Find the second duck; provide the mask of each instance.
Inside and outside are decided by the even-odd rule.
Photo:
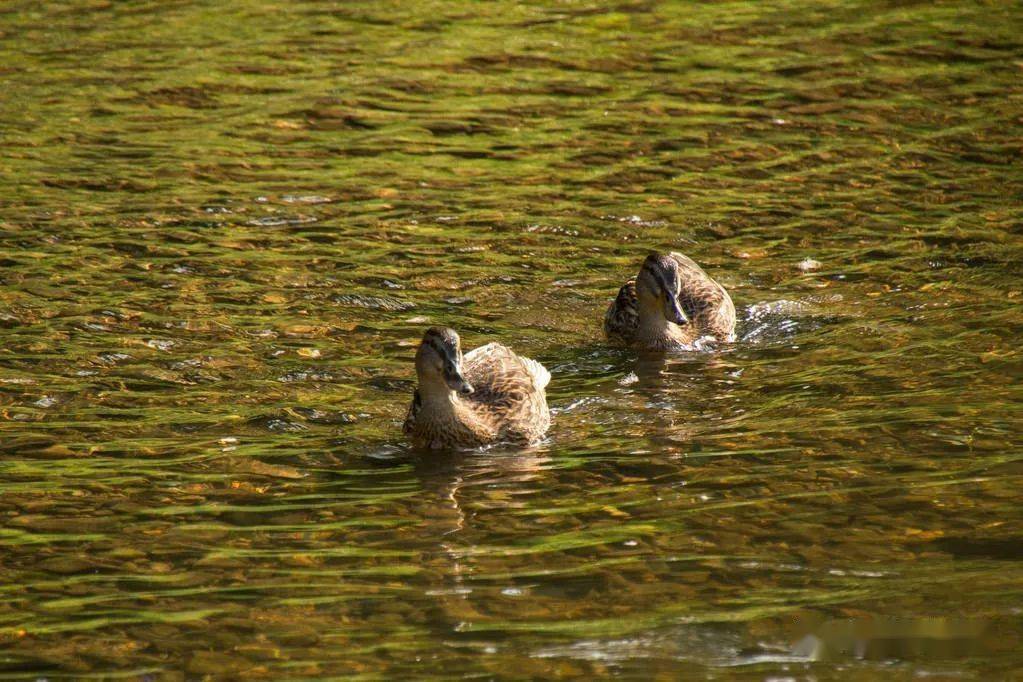
[[[725,342],[734,340],[735,308],[729,294],[694,261],[681,253],[673,252],[667,254],[653,253],[646,258],[637,277],[626,282],[607,310],[604,321],[604,329],[608,338],[636,348],[658,350],[698,348],[702,341],[709,338]]]

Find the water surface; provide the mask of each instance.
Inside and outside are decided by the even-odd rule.
[[[1023,668],[1023,430],[1020,339],[1023,328],[1023,14],[1016,3],[750,2],[487,2],[15,2],[0,11],[0,679],[95,678],[545,677],[883,679],[996,679]],[[554,428],[540,447],[421,457],[405,449],[399,429],[414,382],[411,358],[424,326],[453,325],[469,347],[498,339],[550,367]],[[719,351],[649,358],[605,346],[598,328],[605,304],[650,248],[684,250],[730,289],[740,312],[740,342]]]

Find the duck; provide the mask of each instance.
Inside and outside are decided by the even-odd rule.
[[[705,341],[729,342],[734,340],[736,314],[733,302],[727,291],[689,257],[677,252],[652,253],[646,257],[638,275],[624,284],[606,311],[604,322],[604,331],[609,340],[639,349],[660,350],[702,348]]]
[[[497,442],[507,441],[528,445],[537,443],[548,430],[551,421],[545,390],[551,378],[549,371],[539,362],[516,354],[509,348],[496,342],[483,345],[463,355],[459,336],[452,328],[434,327],[425,331],[415,357],[417,384],[402,430],[414,447],[431,450],[476,448]]]

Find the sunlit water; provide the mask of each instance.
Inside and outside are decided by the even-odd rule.
[[[999,678],[1023,667],[1023,435],[1020,339],[1023,332],[1023,13],[1017,3],[605,3],[35,2],[15,0],[0,9],[0,678],[265,676],[270,679],[359,676],[599,677]],[[497,339],[550,367],[554,428],[536,449],[425,456],[407,451],[399,427],[413,387],[413,348],[428,323],[455,326],[469,347]],[[599,332],[604,306],[650,248],[685,250],[730,289],[740,312],[739,342],[715,352],[651,358],[606,347]]]

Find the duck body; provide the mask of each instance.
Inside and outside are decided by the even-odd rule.
[[[607,310],[604,320],[605,334],[609,339],[635,348],[655,350],[696,349],[706,340],[725,342],[734,340],[735,307],[727,291],[690,258],[678,252],[666,254],[653,254],[645,260],[638,277],[626,281]]]
[[[499,343],[489,343],[462,356],[457,334],[451,330],[435,328],[427,331],[416,358],[418,385],[404,423],[403,431],[415,447],[430,449],[474,448],[501,441],[531,444],[543,437],[550,425],[550,414],[546,401],[545,390],[551,375],[539,362],[518,355]]]

